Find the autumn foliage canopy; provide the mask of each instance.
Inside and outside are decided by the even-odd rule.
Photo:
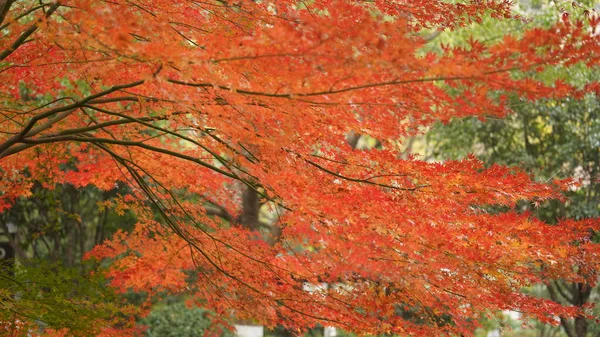
[[[93,185],[106,190],[127,184],[132,192],[101,206],[135,211],[139,221],[133,233],[122,232],[90,253],[90,258],[112,258],[111,284],[121,290],[187,292],[200,304],[222,315],[295,330],[320,323],[362,333],[393,333],[418,336],[471,335],[480,315],[508,308],[550,322],[554,315],[582,315],[582,311],[521,294],[521,287],[551,279],[595,282],[600,248],[588,240],[598,221],[564,221],[553,227],[517,211],[489,212],[490,204],[509,209],[524,198],[536,203],[559,197],[570,181],[537,182],[519,168],[485,167],[474,158],[433,164],[402,156],[403,140],[436,121],[465,116],[501,117],[509,113],[508,100],[516,95],[524,100],[581,95],[599,90],[598,82],[575,88],[560,81],[549,84],[535,80],[535,74],[552,67],[599,66],[598,16],[585,10],[558,18],[552,27],[532,29],[493,41],[471,40],[467,47],[444,47],[441,52],[424,52],[432,31],[453,30],[490,15],[500,20],[511,18],[510,3],[504,0],[447,2],[431,0],[315,1],[70,0],[51,2],[2,0],[0,6],[0,210],[7,210],[16,198],[28,195],[34,182],[49,188],[58,184]],[[347,140],[358,135],[375,139],[382,145],[372,149],[358,149]]]

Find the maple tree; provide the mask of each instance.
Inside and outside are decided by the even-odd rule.
[[[559,197],[569,182],[537,183],[519,168],[487,167],[474,158],[435,164],[398,157],[403,139],[435,121],[465,116],[503,116],[508,113],[506,94],[513,92],[525,99],[577,96],[600,89],[596,81],[576,89],[560,80],[548,86],[530,75],[551,67],[598,66],[600,51],[596,30],[600,19],[592,12],[576,8],[548,28],[537,28],[488,44],[472,39],[465,48],[444,47],[442,53],[422,51],[428,40],[423,28],[452,29],[486,17],[511,19],[510,2],[374,1],[112,1],[72,0],[53,2],[3,0],[0,4],[0,93],[2,118],[0,140],[0,210],[7,210],[17,197],[28,196],[34,183],[50,189],[60,183],[111,190],[118,182],[128,184],[133,191],[101,206],[135,211],[139,221],[131,233],[120,232],[88,255],[115,259],[109,275],[117,290],[191,292],[201,306],[270,326],[279,324],[293,331],[321,323],[364,333],[392,333],[421,336],[471,334],[478,315],[502,309],[513,309],[549,322],[554,315],[583,316],[582,310],[521,294],[520,287],[553,278],[595,283],[599,248],[588,239],[599,222],[565,220],[555,227],[520,213],[490,214],[482,206],[497,204],[511,206],[523,198],[538,201]],[[352,132],[379,140],[380,150],[362,151],[349,146],[346,137]],[[268,209],[277,218],[272,223],[261,221],[259,211]],[[305,283],[328,284],[308,293]],[[196,282],[188,283],[189,270],[196,273]],[[264,241],[256,230],[268,230]],[[586,266],[575,272],[572,265]]]

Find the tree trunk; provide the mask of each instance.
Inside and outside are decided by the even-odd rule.
[[[257,191],[247,186],[243,193],[242,200],[242,212],[238,218],[238,223],[244,227],[253,230],[258,230],[260,226],[259,220],[258,219],[260,207],[260,199]]]

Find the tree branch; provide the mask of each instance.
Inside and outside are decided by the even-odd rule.
[[[32,34],[36,32],[42,19],[38,19],[36,23],[31,26],[20,35],[13,43],[9,48],[0,53],[0,61],[4,60],[23,44]],[[60,2],[56,2],[49,8],[45,15],[46,19],[50,17],[60,6]],[[0,23],[3,21],[4,17],[3,17],[14,0],[8,0],[7,4],[5,4],[6,12],[0,14]],[[1,11],[5,8],[0,8]],[[0,0],[6,2],[7,0]],[[0,7],[2,4],[0,2]]]
[[[26,144],[40,144],[71,141],[86,143],[103,144],[110,144],[134,147],[139,147],[150,151],[164,154],[193,162],[233,179],[240,180],[242,179],[233,173],[222,170],[210,164],[204,162],[196,158],[173,151],[153,146],[140,142],[103,138],[74,136],[58,136],[54,137],[33,139],[23,139],[19,141]]]
[[[5,18],[12,4],[15,0],[0,0],[0,25],[1,25]],[[5,26],[1,26],[0,29],[1,30],[5,28]]]
[[[88,96],[80,101],[61,107],[49,110],[39,114],[31,118],[26,126],[16,135],[6,140],[4,143],[0,144],[0,159],[18,152],[20,151],[7,151],[11,146],[22,141],[27,137],[32,137],[51,127],[57,122],[65,118],[78,108],[82,107],[88,102],[125,88],[129,88],[144,84],[143,80],[121,85],[117,85],[96,94]],[[35,128],[36,123],[40,120],[54,116],[56,118],[36,127]]]

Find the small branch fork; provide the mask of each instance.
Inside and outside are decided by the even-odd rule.
[[[37,31],[43,19],[39,19],[27,29],[6,49],[0,53],[0,61],[4,60],[26,42],[29,37]],[[0,11],[4,11],[0,13],[0,24],[1,24],[9,8],[14,0],[5,0],[0,3]],[[55,2],[57,3],[52,4],[49,9],[45,12],[44,19],[48,18],[61,6],[59,2]]]

